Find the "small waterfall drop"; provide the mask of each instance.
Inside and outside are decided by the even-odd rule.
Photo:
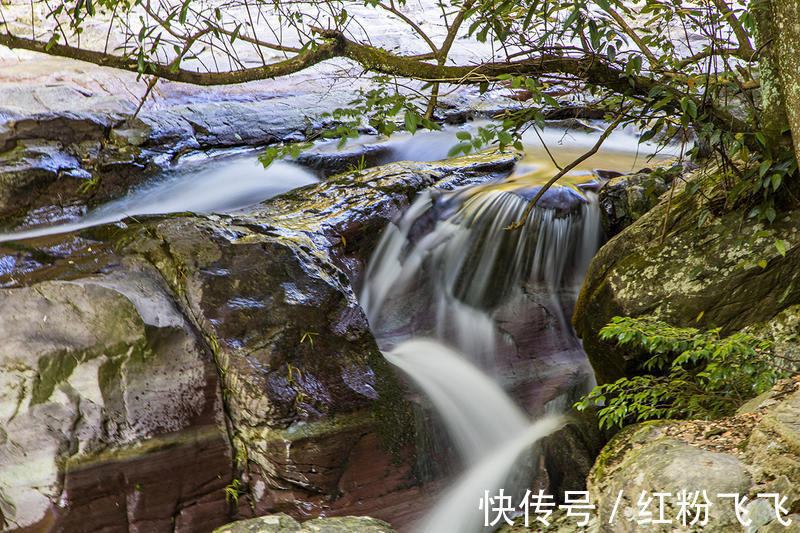
[[[547,415],[532,424],[526,410],[541,417],[547,403],[570,405],[570,387],[584,389],[590,376],[582,350],[570,327],[570,315],[588,263],[601,242],[599,211],[594,194],[560,186],[546,191],[520,231],[505,230],[522,216],[528,202],[539,188],[508,180],[449,192],[432,190],[421,194],[398,222],[388,226],[368,267],[360,301],[387,360],[407,374],[429,398],[446,429],[448,437],[468,468],[418,526],[418,533],[479,532],[484,530],[478,503],[487,490],[494,496],[503,487],[507,494],[521,492],[527,479],[511,479],[522,453],[557,427],[561,418]],[[515,400],[504,391],[513,389]]]
[[[454,351],[438,342],[428,339],[414,339],[405,342],[385,354],[387,360],[402,370],[414,380],[437,407],[449,432],[462,455],[470,463],[477,462],[506,441],[508,436],[522,433],[528,425],[527,416],[496,383]]]

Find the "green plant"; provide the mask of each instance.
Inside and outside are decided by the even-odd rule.
[[[306,342],[308,342],[308,343],[313,350],[314,344],[314,336],[318,336],[319,334],[320,333],[312,332],[304,332],[301,337],[300,342],[302,344]],[[291,374],[291,366],[290,368],[290,376]]]
[[[349,167],[348,171],[360,176],[360,175],[364,169],[365,171],[366,165],[365,157],[362,153],[360,160],[354,164]]]
[[[89,195],[95,191],[99,185],[100,180],[98,175],[94,177],[86,180],[77,187],[77,192],[82,195]]]
[[[643,375],[622,378],[613,383],[599,385],[575,405],[580,411],[594,405],[599,405],[598,415],[601,428],[619,426],[638,421],[672,418],[710,418],[727,415],[746,400],[769,389],[782,374],[768,361],[774,344],[745,333],[738,333],[722,338],[718,328],[703,332],[695,328],[678,328],[652,317],[616,317],[599,332],[602,340],[614,340],[618,344],[642,348],[653,355],[642,364]]]
[[[238,506],[238,502],[239,496],[248,492],[243,488],[241,483],[238,479],[234,479],[233,481],[224,488],[225,496],[227,502],[232,502],[234,506]]]

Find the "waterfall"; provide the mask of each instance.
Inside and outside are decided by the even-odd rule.
[[[360,299],[371,326],[383,348],[390,348],[403,340],[416,336],[430,336],[441,340],[468,354],[472,361],[488,371],[496,365],[494,360],[504,336],[493,315],[508,307],[525,292],[557,321],[561,344],[574,343],[565,309],[571,311],[586,268],[600,241],[599,211],[594,193],[582,195],[570,188],[560,187],[546,191],[522,228],[513,232],[504,229],[522,216],[529,199],[539,190],[496,184],[448,194],[429,191],[419,196],[397,225],[391,223],[385,232],[368,267]]]
[[[503,444],[509,435],[516,435],[524,431],[528,424],[527,416],[496,383],[454,351],[436,341],[428,339],[414,339],[403,343],[385,354],[387,360],[408,374],[420,387],[437,407],[458,449],[470,464],[478,461],[495,448]]]
[[[419,533],[478,532],[484,529],[478,504],[485,491],[494,496],[501,487],[509,494],[518,494],[527,479],[509,479],[524,452],[559,425],[559,416],[545,416],[531,424],[529,416],[503,389],[513,389],[528,400],[527,410],[542,414],[546,402],[565,397],[562,388],[576,361],[586,361],[568,320],[587,265],[600,243],[599,211],[594,194],[560,186],[546,191],[519,231],[505,229],[522,216],[529,200],[540,190],[509,180],[453,192],[429,191],[422,193],[397,223],[388,226],[367,269],[360,300],[386,359],[409,376],[431,401],[459,455],[469,467],[418,526]],[[549,380],[556,382],[549,393],[526,394]]]

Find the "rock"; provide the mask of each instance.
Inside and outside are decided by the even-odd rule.
[[[772,406],[764,416],[755,428],[747,445],[748,458],[756,465],[757,481],[769,481],[785,477],[791,484],[795,491],[800,490],[800,393],[796,393],[788,398]],[[784,495],[791,498],[789,502],[795,512],[800,511],[798,493]]]
[[[722,196],[716,196],[713,174],[707,169],[693,175],[688,181],[700,183],[703,194],[713,200],[710,207],[700,193],[689,194],[682,183],[677,187],[670,207],[665,196],[659,204],[605,244],[591,261],[573,318],[573,322],[599,382],[604,383],[638,372],[640,363],[647,354],[601,341],[597,333],[615,316],[636,316],[651,315],[677,326],[705,329],[720,327],[722,335],[728,335],[754,323],[767,322],[784,310],[800,302],[800,229],[800,209],[781,214],[772,225],[759,224],[740,210],[720,211]],[[786,255],[782,255],[775,246],[776,238],[785,241]],[[670,210],[664,238],[664,218]]]
[[[369,168],[376,166],[387,160],[391,153],[391,147],[388,142],[378,143],[365,143],[361,142],[353,146],[346,146],[342,149],[337,148],[338,143],[333,142],[323,147],[315,147],[300,154],[295,160],[299,164],[316,170],[320,176],[326,178],[349,170]]]
[[[547,189],[537,202],[536,206],[545,209],[554,210],[556,217],[562,218],[580,211],[582,205],[588,202],[583,196],[573,189],[569,187],[559,186],[554,186]],[[527,200],[532,200],[540,191],[542,187],[535,187],[530,189],[514,192]]]
[[[438,183],[449,188],[495,168],[508,172],[517,156],[481,154],[435,164],[394,165],[332,180],[279,196],[255,209],[229,216],[154,216],[31,241],[0,244],[0,332],[6,341],[0,349],[0,515],[17,528],[52,522],[65,529],[116,530],[130,526],[147,531],[197,531],[252,513],[287,512],[303,519],[321,514],[370,514],[407,523],[419,513],[420,481],[412,468],[414,422],[390,367],[380,355],[352,288],[384,225],[401,212],[420,189]],[[333,521],[331,527],[347,528],[349,522]]]
[[[548,492],[553,495],[558,502],[564,502],[564,491],[585,491],[587,478],[596,458],[608,439],[607,433],[599,430],[597,419],[591,410],[582,411],[572,408],[565,416],[565,424],[553,433],[541,440],[541,451],[548,480]]]
[[[731,493],[745,495],[752,484],[744,464],[735,456],[703,450],[663,435],[662,423],[651,423],[626,429],[611,441],[598,459],[588,480],[591,499],[595,504],[601,532],[639,531],[638,520],[646,520],[647,516],[641,514],[641,494],[653,501],[647,508],[653,521],[661,518],[658,493],[666,493],[663,519],[670,520],[668,524],[649,523],[645,526],[648,531],[672,531],[680,509],[677,503],[679,493],[684,490],[692,492],[705,490],[710,502],[708,527],[697,529],[711,531],[735,531],[738,523],[731,501],[720,498],[716,494]]]
[[[360,516],[356,517],[352,516],[327,518],[310,520],[301,525],[286,514],[278,514],[231,523],[216,529],[213,533],[347,533],[396,533],[389,524],[372,518]]]
[[[784,474],[786,464],[774,462],[776,458],[797,458],[797,440],[784,429],[766,439],[759,435],[772,431],[778,419],[786,426],[800,426],[800,394],[796,380],[785,380],[778,384],[746,413],[716,421],[654,421],[630,426],[622,430],[607,444],[598,457],[587,480],[591,503],[596,506],[586,527],[577,527],[578,518],[567,516],[563,509],[553,513],[550,527],[542,527],[531,513],[530,527],[525,527],[521,519],[516,520],[514,526],[504,526],[499,532],[545,531],[550,532],[584,531],[594,533],[646,531],[698,531],[765,532],[798,530],[799,481]],[[704,527],[697,523],[689,528],[680,527],[678,497],[685,489],[693,499],[694,491],[701,491],[698,502],[703,503],[702,490],[710,502],[708,523]],[[786,528],[777,521],[774,496],[758,496],[771,493],[786,497],[783,505],[792,524]],[[743,500],[749,526],[740,525],[733,507],[733,499],[718,494],[738,494]],[[651,523],[660,518],[658,492],[664,499],[664,524]],[[652,515],[642,515],[641,491],[652,500],[643,508]],[[687,518],[688,523],[694,516],[693,509]],[[650,523],[637,523],[650,518]]]
[[[382,521],[367,517],[351,517],[337,517],[311,520],[307,522],[303,523],[299,533],[396,533],[389,524]]]
[[[301,527],[299,523],[288,515],[281,513],[282,514],[269,515],[230,523],[216,529],[211,533],[291,533],[298,532]]]
[[[800,305],[793,305],[783,310],[768,321],[747,326],[744,331],[759,337],[772,341],[775,347],[774,352],[781,356],[774,359],[775,366],[790,374],[796,374],[800,372]]]
[[[67,196],[73,196],[81,185],[91,178],[91,174],[82,169],[76,157],[64,152],[60,141],[50,141],[22,139],[9,143],[13,146],[0,157],[0,218],[16,213],[27,211],[30,207],[43,204],[42,197],[46,198],[45,202],[51,202],[57,194],[56,190],[62,191]]]
[[[648,211],[658,203],[660,195],[668,190],[674,176],[675,171],[656,171],[647,173],[639,173],[612,177],[602,188],[599,195],[599,203],[601,210],[601,223],[607,237],[613,237]]]
[[[132,527],[155,531],[193,531],[200,524],[223,523],[229,511],[222,489],[232,478],[230,447],[224,421],[216,368],[195,331],[176,308],[154,269],[137,261],[126,276],[92,276],[76,281],[47,281],[28,287],[0,290],[3,344],[0,348],[0,517],[19,528],[46,524],[64,530],[115,530]]]

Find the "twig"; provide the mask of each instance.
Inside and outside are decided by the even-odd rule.
[[[591,149],[567,165],[545,184],[528,204],[520,219],[505,228],[507,230],[514,230],[518,229],[524,225],[530,213],[533,209],[538,201],[548,189],[567,173],[581,163],[596,153],[611,133],[622,121],[626,117],[627,108],[619,113],[617,117],[601,135],[599,139]]]

